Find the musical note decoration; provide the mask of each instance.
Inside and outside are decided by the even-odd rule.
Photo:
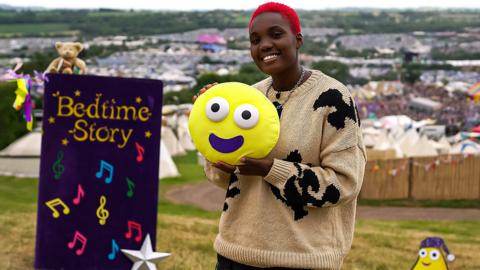
[[[52,166],[52,170],[54,174],[54,178],[55,180],[59,180],[64,172],[65,169],[63,164],[61,163],[63,159],[64,155],[63,151],[61,150],[59,150],[57,154],[57,157],[55,161]]]
[[[133,235],[133,230],[136,230],[138,233],[136,237],[134,238],[136,242],[140,242],[142,238],[142,227],[139,223],[132,221],[129,220],[127,223],[128,228],[128,232],[125,235],[126,239],[131,239]]]
[[[77,249],[75,253],[78,256],[82,255],[84,253],[87,242],[87,238],[82,234],[79,231],[75,231],[74,237],[72,241],[67,244],[69,245],[67,245],[69,249],[73,249],[74,248],[77,241],[81,244],[80,248]]]
[[[73,199],[73,204],[78,205],[80,202],[82,197],[83,198],[85,196],[85,192],[82,187],[81,184],[78,184],[77,192],[77,196]]]
[[[109,175],[105,178],[105,182],[106,184],[110,184],[112,181],[112,180],[114,173],[114,166],[111,164],[103,160],[101,160],[100,163],[100,167],[98,172],[96,172],[96,178],[99,179],[103,177],[104,171],[108,171]]]
[[[137,162],[141,162],[143,161],[143,157],[145,150],[143,146],[142,146],[137,142],[135,142],[135,144],[138,154],[136,158]]]
[[[132,198],[134,194],[135,184],[131,179],[127,177],[126,180],[127,180],[127,184],[128,188],[127,195],[128,198]]]
[[[99,224],[101,225],[105,225],[107,220],[109,216],[109,211],[104,208],[104,207],[106,204],[106,197],[102,195],[100,198],[100,205],[97,209],[96,214],[99,219]]]
[[[112,252],[108,254],[108,259],[112,261],[115,260],[116,256],[116,255],[119,251],[119,247],[115,240],[113,238],[112,240]]]
[[[52,214],[53,218],[59,218],[60,214],[59,211],[55,210],[57,209],[54,207],[59,205],[63,207],[63,213],[64,215],[68,215],[70,213],[70,209],[60,198],[56,198],[46,202],[44,203],[52,210]]]

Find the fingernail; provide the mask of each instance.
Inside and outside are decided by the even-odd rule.
[[[243,156],[240,160],[240,161],[244,162],[246,160]]]

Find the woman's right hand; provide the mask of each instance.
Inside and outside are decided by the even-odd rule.
[[[212,84],[208,84],[202,88],[200,90],[198,95],[194,95],[192,98],[192,103],[195,103],[196,99],[202,94],[210,88],[218,84],[217,82],[216,82]]]

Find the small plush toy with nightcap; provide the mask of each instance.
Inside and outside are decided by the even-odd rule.
[[[455,259],[455,255],[451,254],[446,245],[443,239],[438,237],[428,237],[421,242],[420,248],[417,260],[413,266],[411,270],[448,270],[447,262],[445,261],[451,262]],[[444,256],[443,251],[446,255],[446,261]]]

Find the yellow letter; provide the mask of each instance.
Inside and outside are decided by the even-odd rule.
[[[133,129],[129,129],[129,131],[127,135],[125,135],[124,129],[120,129],[123,140],[123,144],[119,145],[121,144],[116,145],[121,149],[122,148],[124,148],[128,141],[133,131]]]
[[[129,112],[131,111],[132,113],[132,120],[136,120],[136,108],[132,106],[126,106],[122,105],[124,106],[117,106],[117,115],[116,120],[122,120],[120,115],[123,110],[124,114],[123,120],[129,120],[128,113]]]
[[[63,116],[67,117],[72,115],[73,114],[73,110],[72,106],[73,104],[73,99],[67,96],[59,96],[58,101],[58,107],[57,116]],[[68,109],[68,113],[64,114],[62,113],[62,109],[64,108]],[[62,104],[62,102],[65,98],[67,101],[67,103],[66,104]]]
[[[83,103],[79,102],[80,103],[75,104],[74,109],[74,113],[75,117],[80,118],[82,118],[83,117],[85,113],[84,109],[85,105]]]
[[[149,117],[150,119],[151,113],[149,112],[149,108],[144,106],[139,109],[138,118],[139,116],[140,121],[144,122],[148,121]],[[146,115],[143,114],[145,113]]]
[[[88,132],[84,129],[81,127],[81,123],[84,127],[87,127],[88,126],[88,122],[86,120],[80,119],[76,121],[74,127],[75,130],[74,139],[78,141],[83,141],[87,140],[88,136]],[[84,136],[80,137],[77,136],[77,130],[79,130],[84,133]]]
[[[110,135],[110,133],[107,127],[105,126],[98,128],[96,132],[96,137],[99,142],[104,142],[108,140]],[[106,134],[106,136],[105,137],[101,137],[101,134],[100,134],[102,130],[105,130]]]
[[[100,95],[97,95],[96,99],[95,97],[95,102],[87,106],[86,113],[88,117],[93,119],[96,118],[96,119],[100,118],[98,111]],[[92,113],[92,108],[94,109],[94,113]]]

